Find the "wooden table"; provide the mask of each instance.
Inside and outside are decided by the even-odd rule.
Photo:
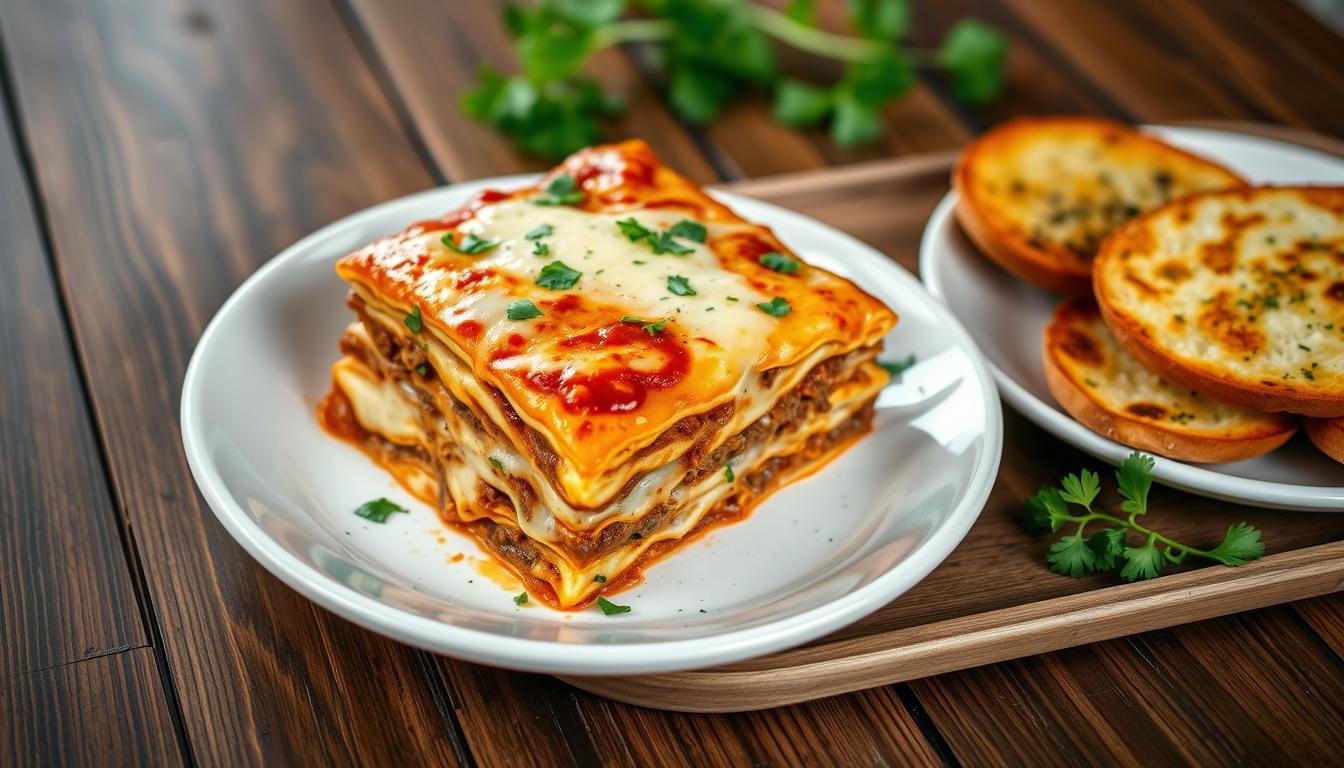
[[[1344,748],[1344,598],[1332,596],[780,709],[736,715],[669,714],[613,703],[546,677],[500,671],[418,652],[367,632],[305,601],[253,562],[216,522],[193,486],[180,446],[177,417],[181,378],[195,341],[216,308],[262,261],[315,227],[376,202],[450,181],[540,167],[458,113],[454,101],[479,62],[510,66],[496,7],[476,0],[178,0],[0,0],[4,100],[0,134],[0,226],[5,280],[0,314],[0,697],[0,762],[268,764],[849,764],[1328,763]],[[707,183],[953,148],[998,120],[1017,114],[1084,111],[1138,121],[1226,117],[1344,132],[1344,41],[1281,0],[1088,2],[1073,0],[929,0],[916,3],[915,42],[932,45],[955,19],[971,12],[1010,33],[1009,89],[1000,102],[978,110],[957,106],[935,76],[888,110],[889,133],[870,149],[843,152],[816,135],[788,131],[770,121],[763,101],[746,101],[709,128],[692,130],[670,116],[645,62],[625,51],[603,53],[596,71],[632,105],[611,135],[644,136],[672,165]],[[1002,476],[1018,499],[1033,490]],[[1009,427],[1050,439],[1018,419]],[[1066,450],[1068,469],[1088,461]]]

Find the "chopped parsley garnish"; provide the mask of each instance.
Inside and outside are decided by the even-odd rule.
[[[607,600],[599,595],[596,602],[604,614],[609,616],[627,613],[631,612],[631,607],[627,605],[619,605]]]
[[[540,256],[546,256],[550,255],[549,246],[546,242],[537,241],[534,245],[533,255]]]
[[[798,262],[778,252],[772,251],[764,254],[759,258],[759,263],[764,266],[774,271],[784,274],[790,274],[798,270],[800,266]]]
[[[411,314],[407,315],[404,319],[404,323],[408,329],[414,333],[419,333],[423,327],[423,320],[420,307],[415,305]]]
[[[734,296],[726,296],[726,300],[730,302],[737,302],[741,300]]]
[[[429,377],[429,366],[425,363],[421,363],[415,367],[415,371],[419,376],[424,377]]]
[[[586,198],[585,194],[579,190],[576,180],[569,173],[563,173],[550,181],[542,195],[532,198],[534,204],[545,206],[571,206],[583,203]]]
[[[1304,351],[1310,352],[1313,350],[1309,346],[1299,343],[1297,343],[1298,348]]]
[[[654,321],[647,321],[638,317],[628,316],[624,316],[620,319],[622,323],[640,325],[650,336],[654,336],[663,331],[666,321],[662,320]]]
[[[543,223],[530,230],[524,235],[525,239],[535,241],[552,234],[554,230],[552,225],[548,223]]]
[[[598,574],[594,576],[593,581],[596,583],[606,583],[608,580],[606,576]]]
[[[488,461],[494,468],[498,470],[503,471],[504,467],[503,463],[498,459],[494,457],[488,457]]]
[[[696,295],[696,291],[691,287],[687,278],[679,275],[668,276],[667,283],[668,290],[675,295],[682,296],[687,296]]]
[[[661,233],[644,226],[632,217],[616,221],[619,230],[632,242],[646,241],[650,246],[654,254],[688,255],[695,250],[678,242],[674,238],[679,236],[696,241],[695,234],[701,238],[697,242],[703,242],[704,228],[694,222],[682,221],[669,230]],[[686,233],[689,227],[699,227],[699,230]]]
[[[725,461],[725,468],[724,475],[727,482],[731,484],[735,481],[735,475],[729,461]]]
[[[694,252],[693,248],[685,246],[677,242],[670,232],[664,232],[649,239],[654,254],[661,254],[670,253],[674,255],[686,255]]]
[[[529,598],[528,593],[524,591],[513,598],[513,602],[518,606],[522,606],[527,604]]]
[[[706,243],[707,231],[703,224],[690,220],[681,220],[668,230],[668,234],[674,237],[678,237],[700,243]]]
[[[781,318],[789,314],[791,310],[791,306],[787,300],[781,297],[776,296],[770,302],[757,304],[757,308],[766,313],[777,318]]]
[[[384,524],[392,513],[410,513],[406,509],[384,497],[364,503],[355,510],[355,515],[375,523]]]
[[[889,373],[893,377],[899,376],[916,364],[916,357],[913,353],[903,359],[894,361],[877,361],[877,364]]]
[[[536,304],[530,300],[523,299],[511,302],[507,307],[506,313],[509,320],[518,321],[526,320],[542,316],[543,314]]]
[[[632,242],[638,242],[639,240],[648,238],[654,235],[655,233],[642,225],[635,218],[631,217],[626,219],[618,220],[616,223],[622,233]]]
[[[1302,376],[1308,380],[1314,380],[1314,374],[1312,370],[1307,368],[1301,368],[1300,371]]]
[[[648,263],[646,261],[638,260],[632,260],[632,263],[636,265],[644,265]]]
[[[571,268],[559,261],[553,261],[542,268],[535,282],[539,286],[552,290],[566,290],[574,286],[578,281],[582,273]]]
[[[498,245],[500,241],[488,241],[480,238],[473,234],[465,234],[459,242],[455,242],[451,232],[440,238],[444,245],[457,252],[469,255],[477,255]]]

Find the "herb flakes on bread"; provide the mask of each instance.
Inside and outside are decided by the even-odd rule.
[[[1318,417],[1344,417],[1344,187],[1270,187],[1197,194],[1133,220],[1105,241],[1094,267],[1094,289],[1104,319],[1123,347],[1164,378],[1217,399],[1261,411],[1284,411]]]
[[[1129,126],[1104,119],[1084,117],[1015,118],[983,135],[964,150],[953,172],[952,183],[959,195],[955,213],[966,234],[986,254],[1010,272],[1047,289],[1074,294],[1091,293],[1090,266],[1101,241],[1114,229],[1140,213],[1192,192],[1245,185],[1242,179],[1224,167],[1174,147]]]
[[[1251,458],[1279,447],[1297,430],[1296,419],[1280,414],[1267,414],[1221,403],[1168,382],[1146,368],[1118,344],[1102,320],[1096,307],[1089,299],[1073,298],[1061,303],[1045,331],[1043,355],[1044,370],[1048,386],[1059,404],[1082,424],[1105,437],[1142,450],[1185,461],[1200,462],[1226,462]]]

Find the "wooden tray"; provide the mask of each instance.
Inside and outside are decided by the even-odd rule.
[[[1231,523],[1245,519],[1262,530],[1269,555],[1247,566],[1188,568],[1145,583],[1126,584],[1107,574],[1075,580],[1048,572],[1043,560],[1050,541],[1025,534],[1016,522],[1022,501],[1043,484],[1086,466],[1101,471],[1106,489],[1115,487],[1110,468],[1050,436],[1006,407],[1004,457],[996,484],[984,511],[964,541],[933,573],[908,593],[859,622],[799,648],[708,670],[617,678],[562,678],[575,686],[612,699],[655,708],[699,712],[739,711],[772,707],[923,677],[1324,594],[1344,588],[1344,515],[1280,512],[1241,507],[1155,486],[1150,501],[1149,524],[1192,544],[1215,543]],[[732,190],[802,211],[867,241],[916,272],[918,243],[926,219],[947,188],[953,152],[734,184]],[[1344,155],[1344,143],[1294,129],[1242,124],[1201,124],[1279,138]]]

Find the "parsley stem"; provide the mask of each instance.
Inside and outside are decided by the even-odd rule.
[[[869,61],[885,55],[888,46],[867,39],[830,33],[804,24],[777,10],[753,3],[746,6],[753,22],[765,32],[798,49],[829,58],[853,62]]]
[[[596,32],[593,38],[593,51],[599,50],[616,44],[640,42],[656,42],[670,39],[676,34],[676,27],[674,22],[658,19],[634,19],[616,22]]]
[[[1209,559],[1217,559],[1210,552],[1185,545],[1135,522],[1133,515],[1127,520],[1102,513],[1092,513],[1080,519],[1086,520],[1097,519],[1127,528],[1141,534],[1149,537],[1149,543],[1155,540],[1159,541],[1168,547],[1182,551],[1181,559],[1187,554],[1194,554]]]

